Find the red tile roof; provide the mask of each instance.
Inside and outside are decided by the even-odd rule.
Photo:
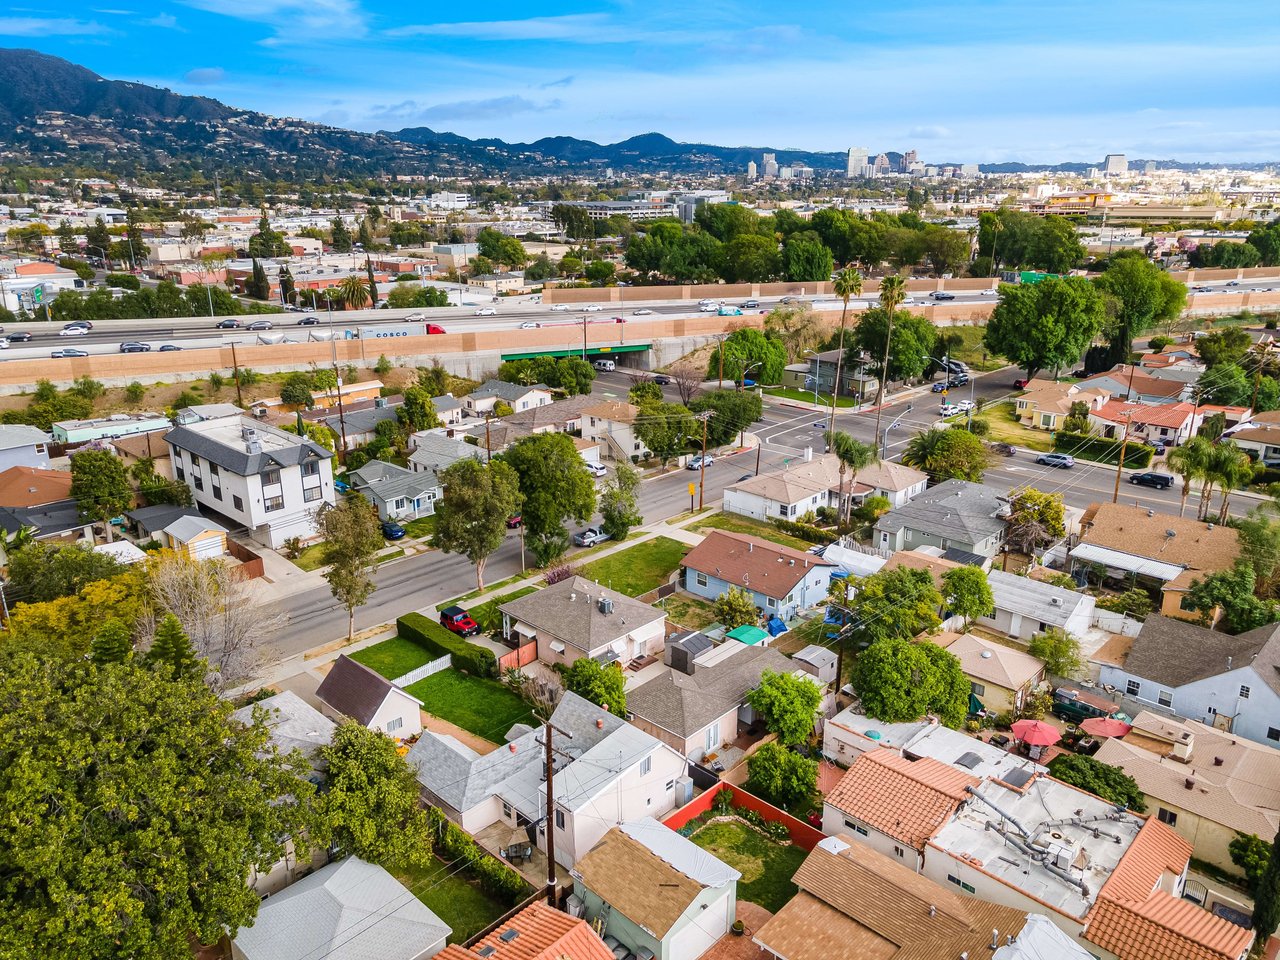
[[[889,750],[875,750],[858,757],[841,780],[825,799],[831,805],[881,832],[918,850],[944,825],[967,796],[966,786],[978,787],[980,780],[952,766],[930,758],[911,761]]]
[[[1130,422],[1134,425],[1144,425],[1168,427],[1181,427],[1195,414],[1196,408],[1193,404],[1184,402],[1162,405],[1151,405],[1139,403],[1127,403],[1121,400],[1112,399],[1091,414],[1101,419],[1116,423]]]
[[[70,498],[72,478],[70,472],[52,469],[39,469],[26,466],[14,466],[0,473],[0,507],[18,507],[39,506]]]
[[[442,960],[480,960],[480,949],[493,948],[488,960],[614,960],[613,954],[583,919],[574,918],[540,902],[535,902],[494,929],[469,949],[452,943],[436,956]],[[505,941],[502,936],[513,929],[518,935]]]

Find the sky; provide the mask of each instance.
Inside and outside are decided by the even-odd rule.
[[[57,5],[17,0],[0,14],[0,46],[34,48],[81,64],[106,77],[144,82],[279,116],[294,116],[362,130],[394,130],[413,125],[517,142],[564,134],[609,143],[652,130],[686,142],[818,150],[918,151],[924,162],[1100,162],[1105,154],[1189,161],[1280,161],[1280,11],[1273,0],[914,0],[593,0],[550,0],[538,5],[497,0],[474,6],[357,0],[65,0]]]

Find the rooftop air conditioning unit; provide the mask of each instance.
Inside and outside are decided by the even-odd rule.
[[[605,597],[601,597],[598,601],[598,608],[601,613],[605,615],[612,614],[614,605],[612,599]]]

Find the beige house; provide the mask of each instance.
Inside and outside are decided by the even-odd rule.
[[[640,412],[638,407],[629,403],[612,400],[607,400],[584,408],[581,412],[581,429],[583,439],[598,442],[603,460],[629,461],[634,457],[646,457],[650,452],[635,434],[635,425]]]
[[[1106,739],[1095,759],[1117,767],[1135,779],[1146,797],[1147,813],[1171,827],[1193,846],[1195,857],[1230,873],[1239,874],[1227,848],[1237,833],[1254,834],[1270,842],[1280,826],[1280,750],[1197,722],[1180,721],[1144,711],[1135,718],[1132,731],[1122,739]]]
[[[1025,425],[1040,429],[1051,430],[1060,430],[1070,414],[1072,405],[1080,401],[1088,404],[1090,411],[1099,409],[1110,397],[1109,391],[1102,389],[1082,389],[1079,385],[1036,379],[1027,384],[1025,393],[1015,399],[1015,408],[1018,419]]]
[[[192,559],[214,559],[225,555],[227,551],[227,529],[218,524],[196,516],[183,516],[173,521],[162,530],[158,539],[164,547],[185,555]]]
[[[970,680],[972,695],[980,700],[987,711],[997,713],[1020,709],[1025,699],[1045,680],[1045,666],[1043,662],[1027,653],[992,642],[970,633],[943,632],[926,638],[957,657],[965,674]]]

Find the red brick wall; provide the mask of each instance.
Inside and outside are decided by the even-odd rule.
[[[783,823],[788,829],[792,842],[803,850],[810,851],[825,837],[823,833],[780,809],[769,804],[739,787],[730,788],[727,784],[721,783],[696,798],[685,806],[673,812],[663,821],[665,825],[674,830],[684,826],[692,820],[710,810],[716,796],[724,789],[733,789],[732,807],[736,809],[756,811],[768,821]]]

